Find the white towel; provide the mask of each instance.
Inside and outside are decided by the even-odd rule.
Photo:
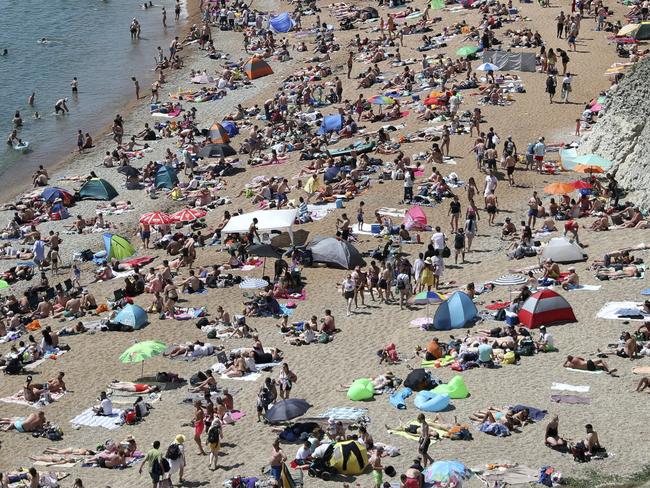
[[[585,393],[590,391],[590,386],[584,385],[573,385],[553,382],[551,388],[553,390],[568,391]]]
[[[113,409],[113,415],[109,416],[98,416],[93,412],[92,408],[88,408],[70,421],[75,426],[102,427],[109,430],[116,430],[121,426],[120,417],[122,410],[117,409]]]
[[[226,380],[251,381],[256,381],[262,376],[261,373],[255,372],[257,373],[249,373],[246,375],[242,377],[230,377],[223,375],[220,376],[220,378]]]

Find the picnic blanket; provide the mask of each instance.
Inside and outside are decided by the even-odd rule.
[[[102,427],[109,430],[116,430],[122,425],[120,418],[122,410],[117,409],[113,409],[113,414],[110,416],[98,416],[93,412],[92,408],[88,408],[80,414],[69,421],[75,426]]]
[[[522,465],[497,465],[495,469],[474,470],[480,479],[484,481],[486,485],[502,486],[519,485],[530,485],[530,483],[537,483],[539,476],[538,470]]]
[[[419,434],[407,432],[403,430],[391,429],[387,429],[387,432],[392,435],[396,435],[412,441],[419,441]],[[430,428],[439,434],[437,440],[432,437],[430,438],[431,444],[438,442],[442,438],[447,435],[447,431],[439,430],[440,429]],[[411,420],[413,421],[408,422],[405,427],[419,427],[421,423],[416,420]]]
[[[590,386],[586,385],[575,385],[553,382],[551,388],[552,390],[567,391],[585,393],[590,391]]]
[[[321,418],[327,418],[325,419],[333,418],[334,420],[357,421],[362,419],[367,416],[368,411],[366,408],[350,407],[335,407],[329,409],[316,417]]]
[[[597,318],[612,320],[620,320],[643,321],[650,320],[650,314],[644,314],[641,310],[642,303],[640,303],[629,301],[623,301],[621,302],[607,302],[599,311],[596,315]]]
[[[65,392],[55,393],[49,394],[50,398],[50,401],[43,401],[39,400],[35,402],[30,402],[24,399],[24,395],[22,390],[8,397],[0,398],[0,402],[9,403],[13,403],[21,405],[25,405],[30,406],[36,408],[40,408],[60,399],[65,395]]]
[[[551,401],[556,403],[577,404],[591,404],[591,398],[573,395],[551,395]]]

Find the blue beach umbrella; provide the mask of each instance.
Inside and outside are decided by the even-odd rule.
[[[325,116],[322,120],[322,122],[318,132],[319,136],[329,132],[337,132],[342,129],[343,121],[343,117],[339,114]]]
[[[498,71],[499,67],[491,63],[483,63],[476,68],[476,70],[481,71]]]
[[[455,487],[462,486],[462,481],[470,478],[472,473],[463,463],[456,461],[437,461],[426,467],[423,473],[425,482],[440,487],[446,487],[453,486]]]

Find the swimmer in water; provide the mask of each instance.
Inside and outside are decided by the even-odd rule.
[[[36,111],[33,115],[33,118],[36,119],[40,119],[41,117],[39,113],[39,112]]]
[[[28,105],[32,106],[34,105],[35,97],[35,92],[31,92],[33,93],[28,97]]]
[[[42,37],[44,38],[41,38],[38,42],[41,44],[48,44],[50,42],[46,37]]]
[[[17,132],[14,128],[10,134],[7,140],[7,144],[10,145],[14,145],[18,139],[17,134]]]
[[[23,121],[19,111],[16,111],[13,119],[13,123],[15,127],[20,127],[23,125]]]
[[[2,52],[2,56],[4,56],[8,55],[8,49],[5,48]]]
[[[73,96],[78,94],[78,81],[77,77],[73,77],[73,79],[70,84]]]
[[[55,105],[55,114],[58,115],[59,111],[63,114],[70,111],[69,110],[67,106],[67,98],[62,98],[57,101]]]

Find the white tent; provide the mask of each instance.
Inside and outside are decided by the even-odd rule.
[[[565,237],[555,237],[550,240],[543,250],[542,255],[544,259],[550,259],[558,263],[568,263],[582,261],[587,258],[582,248],[576,243]]]
[[[252,212],[232,217],[222,230],[222,234],[247,233],[254,218],[258,220],[257,227],[263,242],[270,241],[270,231],[288,232],[291,237],[293,233],[293,225],[296,220],[298,209],[283,209],[281,210],[265,210]]]

